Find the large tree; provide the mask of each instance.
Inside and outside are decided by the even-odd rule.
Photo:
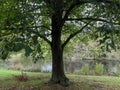
[[[36,59],[40,58],[41,54],[41,48],[40,50],[42,43],[40,42],[42,38],[46,42],[50,45],[51,49],[52,57],[52,75],[50,81],[52,83],[59,83],[65,85],[69,84],[69,80],[65,75],[64,71],[63,58],[63,52],[65,47],[71,39],[78,35],[80,33],[85,32],[96,36],[100,36],[101,34],[94,35],[95,31],[101,32],[101,30],[106,33],[102,36],[107,36],[107,33],[114,31],[114,29],[113,31],[114,25],[119,25],[120,21],[120,4],[119,0],[1,0],[0,3],[0,41],[1,47],[0,45],[1,56],[4,60],[9,54],[9,51],[18,51],[24,48],[26,52],[25,55],[27,56],[32,54],[35,59]],[[109,31],[108,28],[112,28],[112,31]]]

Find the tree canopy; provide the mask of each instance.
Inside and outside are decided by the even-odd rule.
[[[52,58],[53,66],[51,82],[58,83],[64,84],[69,80],[65,77],[63,67],[63,52],[64,48],[68,43],[68,42],[80,33],[85,33],[89,35],[87,36],[91,36],[100,41],[100,43],[105,43],[109,46],[111,47],[115,46],[114,44],[115,38],[118,38],[120,29],[119,24],[120,26],[120,1],[118,0],[1,0],[0,3],[0,53],[1,51],[0,55],[4,60],[9,54],[9,52],[14,51],[18,51],[22,49],[24,49],[26,53],[24,54],[27,56],[31,55],[36,59],[41,58],[42,54],[41,47],[42,43],[41,39],[45,41],[51,46]]]

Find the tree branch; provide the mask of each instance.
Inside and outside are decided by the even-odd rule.
[[[70,13],[73,9],[79,5],[81,5],[87,3],[100,3],[113,4],[117,4],[115,5],[120,6],[120,2],[119,4],[118,1],[114,1],[106,0],[101,0],[89,1],[91,0],[87,1],[75,0],[68,9],[65,14],[63,18],[63,22],[65,22],[65,21],[68,17]]]
[[[51,41],[48,39],[43,35],[33,30],[30,30],[30,32],[31,32],[37,35],[44,40],[50,45],[51,45]],[[28,31],[29,33],[29,30],[27,30]]]
[[[74,21],[74,20],[78,21],[89,20],[96,21],[100,21],[108,23],[113,23],[104,19],[98,18],[91,18],[87,17],[89,18],[69,18],[65,20],[68,21]]]
[[[108,23],[119,24],[119,23],[112,22],[104,19],[98,18],[93,18],[87,17],[89,18],[69,18],[65,20],[68,21],[79,21],[88,20],[92,21],[90,20],[95,21],[99,21]]]
[[[87,24],[86,24],[79,30],[74,33],[70,34],[69,36],[62,45],[62,48],[64,48],[70,40],[78,34],[83,31],[83,29],[87,27],[90,23],[89,21]]]
[[[84,2],[82,3],[80,1],[78,2],[73,3],[75,2],[73,2],[66,12],[63,18],[63,22],[65,22],[65,21],[68,17],[70,13],[76,6],[80,5],[80,4],[84,4]]]
[[[44,28],[50,31],[52,30],[48,27],[43,25],[39,26],[29,26],[25,27],[25,29],[28,28],[37,28],[35,29],[40,28]]]
[[[42,27],[49,30],[50,31],[52,31],[50,28],[43,25],[39,27]]]
[[[12,30],[10,31],[14,30],[18,31],[16,29],[20,30],[21,31],[25,29],[26,29],[27,32],[33,33],[37,35],[44,40],[49,44],[51,45],[51,41],[48,39],[43,35],[36,31],[29,29],[30,28],[36,28],[36,25],[35,27],[33,26],[34,27],[29,27],[21,28],[23,27],[15,28],[13,27],[1,29],[2,30]],[[38,27],[39,27],[39,26],[38,25]]]

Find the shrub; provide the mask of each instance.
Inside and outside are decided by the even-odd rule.
[[[94,70],[95,74],[98,75],[102,75],[104,71],[104,69],[103,65],[99,63],[100,64],[96,63]]]
[[[89,64],[86,64],[83,66],[82,67],[80,70],[80,74],[87,75],[89,72]]]

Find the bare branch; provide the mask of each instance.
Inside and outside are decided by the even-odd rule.
[[[89,21],[86,25],[85,25],[79,30],[74,33],[70,34],[68,38],[66,40],[62,45],[62,48],[64,48],[70,40],[78,34],[83,31],[83,29],[87,27],[90,23]]]

